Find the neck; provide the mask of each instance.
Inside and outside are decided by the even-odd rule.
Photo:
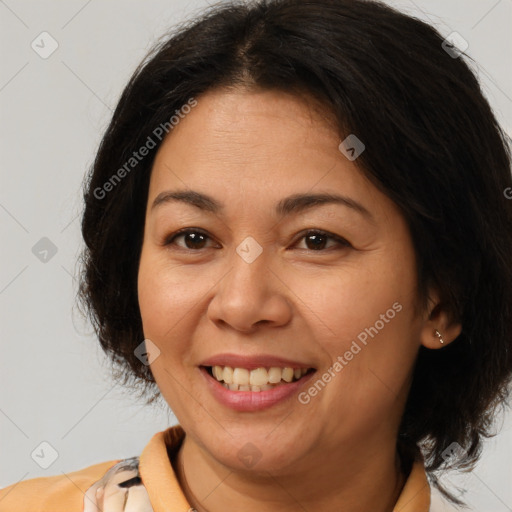
[[[232,503],[237,503],[237,508],[246,512],[259,512],[263,508],[270,512],[289,512],[301,509],[325,512],[340,509],[340,503],[347,512],[363,512],[370,510],[377,512],[392,512],[407,478],[401,471],[400,459],[394,448],[384,453],[382,449],[372,449],[356,450],[352,449],[345,451],[346,457],[322,454],[316,461],[313,456],[291,472],[277,476],[266,472],[257,474],[237,473],[216,461],[203,451],[193,440],[186,436],[175,460],[176,475],[183,491],[191,506],[198,512],[220,512],[232,508]]]

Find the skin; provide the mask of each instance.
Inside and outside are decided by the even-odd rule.
[[[150,367],[162,394],[187,433],[175,463],[178,479],[190,504],[198,511],[223,512],[236,503],[239,511],[337,510],[391,512],[406,480],[397,467],[396,438],[411,381],[413,365],[421,344],[433,349],[441,348],[433,330],[440,329],[446,345],[460,333],[460,326],[450,324],[433,289],[427,311],[417,311],[416,259],[406,221],[394,203],[366,179],[359,168],[339,151],[340,134],[311,100],[275,91],[212,90],[197,98],[199,104],[167,135],[156,156],[151,177],[138,282],[139,302],[145,335],[162,351]],[[237,412],[215,401],[197,365],[218,353],[265,354],[296,359],[324,374],[364,329],[374,325],[397,301],[403,307],[307,405],[299,402],[296,396],[261,412]],[[275,203],[294,193],[339,193],[365,206],[373,220],[341,204],[323,204],[280,218],[274,211]],[[224,203],[224,209],[214,214],[183,202],[165,202],[152,209],[153,200],[164,191],[196,190]],[[250,235],[262,248],[261,256],[249,264],[235,250]],[[248,441],[257,447],[262,458],[249,469],[238,457],[238,452]],[[327,237],[319,247],[306,234],[315,228],[346,239],[348,246]],[[209,236],[198,241],[184,235],[167,244],[175,232],[183,228],[199,228]]]

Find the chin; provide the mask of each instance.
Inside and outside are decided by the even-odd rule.
[[[298,460],[304,459],[306,444],[302,429],[292,432],[287,429],[281,429],[278,435],[275,422],[266,423],[259,427],[238,427],[235,434],[227,428],[223,433],[222,439],[217,438],[208,440],[202,443],[212,457],[232,471],[241,472],[246,472],[267,477],[269,472],[274,475],[279,474],[285,474],[292,469],[296,470]]]

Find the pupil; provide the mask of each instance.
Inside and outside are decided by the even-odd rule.
[[[323,247],[325,244],[325,239],[326,238],[321,235],[308,235],[307,240],[315,242],[313,244],[313,248],[316,249]]]
[[[204,239],[202,241],[200,237],[205,238],[203,237],[205,236],[199,233],[188,233],[185,238],[187,247],[189,246],[189,242],[192,242],[193,247],[191,248],[197,248],[198,244],[204,243]]]

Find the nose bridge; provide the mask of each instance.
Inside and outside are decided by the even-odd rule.
[[[229,291],[235,294],[239,293],[253,300],[267,293],[269,275],[268,266],[270,262],[270,253],[268,248],[264,249],[253,237],[249,236],[240,242],[231,256],[230,260],[231,268],[229,275]]]
[[[210,318],[215,321],[222,321],[239,330],[249,331],[256,323],[264,321],[279,324],[288,321],[290,314],[290,309],[287,299],[279,282],[270,270],[271,261],[271,254],[269,250],[263,248],[253,237],[246,237],[233,251],[229,259],[230,269],[217,290],[209,307]]]
[[[251,265],[259,259],[261,264],[261,260],[268,259],[269,252],[268,247],[265,251],[265,254],[263,255],[264,250],[262,245],[254,238],[251,236],[247,236],[237,246],[235,251],[242,261],[243,260],[247,265]]]

